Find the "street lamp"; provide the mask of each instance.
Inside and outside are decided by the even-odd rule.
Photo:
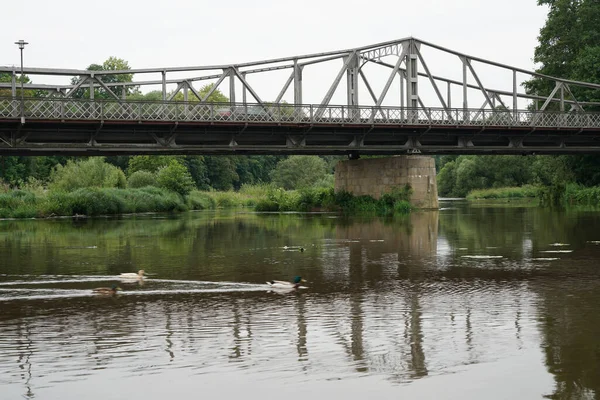
[[[24,107],[24,93],[23,86],[24,82],[23,63],[23,51],[25,47],[25,45],[30,44],[22,39],[14,43],[19,46],[21,59],[21,84],[20,82],[21,89],[21,124],[25,124]]]

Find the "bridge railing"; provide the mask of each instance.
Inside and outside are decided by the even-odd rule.
[[[173,102],[163,102],[67,99],[63,98],[26,98],[23,103],[25,120],[95,121],[200,122],[229,123],[280,124],[390,125],[429,126],[531,127],[554,128],[600,128],[600,113],[590,112],[573,112],[567,113],[544,111],[514,110],[420,108],[416,109],[395,107],[295,105],[291,104],[276,104]],[[11,98],[0,98],[0,120],[19,120],[21,111],[21,100]]]

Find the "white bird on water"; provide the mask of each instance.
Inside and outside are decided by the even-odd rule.
[[[119,276],[120,278],[125,279],[139,279],[144,278],[145,272],[144,270],[139,270],[138,273],[121,273]]]

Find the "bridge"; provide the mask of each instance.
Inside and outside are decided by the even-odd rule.
[[[588,110],[599,109],[600,103],[579,101],[573,93],[600,91],[600,84],[572,81],[544,75],[464,54],[413,37],[351,49],[237,64],[105,71],[24,67],[24,71],[33,81],[22,85],[24,90],[37,96],[21,96],[20,69],[16,67],[0,67],[0,73],[12,75],[12,81],[0,85],[0,155],[39,155],[54,154],[77,155],[152,154],[348,154],[351,158],[369,154],[562,154],[600,153],[600,113]],[[553,90],[543,95],[523,92],[520,82],[532,78],[549,82]],[[159,101],[134,101],[129,94],[135,89],[158,88]],[[211,96],[218,90],[228,95],[229,101],[224,103],[211,102]],[[115,79],[124,75],[134,76],[132,82]],[[196,86],[212,83],[204,93]],[[319,101],[302,101],[318,95]],[[51,83],[53,79],[64,79],[62,84]]]

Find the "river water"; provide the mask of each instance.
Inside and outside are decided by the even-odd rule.
[[[345,218],[330,214],[258,214],[243,212],[198,212],[174,216],[154,215],[103,219],[0,221],[0,399],[123,399],[258,398],[279,395],[291,398],[430,398],[469,399],[598,398],[600,394],[600,210],[556,211],[517,205],[471,205],[462,201],[442,201],[440,211],[419,212],[403,218]],[[292,292],[269,292],[265,280],[290,279],[298,274],[307,280],[306,287]],[[91,289],[116,283],[124,290],[117,296],[95,296]],[[142,269],[151,274],[145,280],[120,281],[117,274]]]

